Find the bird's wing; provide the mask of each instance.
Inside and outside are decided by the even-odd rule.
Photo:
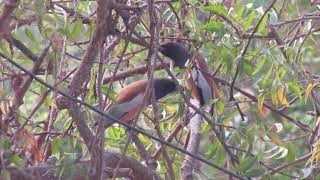
[[[148,82],[147,80],[141,80],[134,82],[126,86],[122,89],[120,91],[118,94],[117,100],[117,104],[120,104],[131,101],[134,98],[139,94],[142,93],[144,93]]]
[[[212,90],[207,80],[204,76],[202,72],[196,68],[192,68],[191,72],[192,78],[196,85],[197,86],[200,88],[203,99],[205,104],[207,104],[210,99],[213,99],[213,95]]]
[[[106,113],[116,119],[120,119],[123,115],[131,111],[137,107],[142,104],[144,96],[144,93],[141,93],[137,95],[129,101],[117,104],[115,104],[111,105],[109,109],[107,109]]]

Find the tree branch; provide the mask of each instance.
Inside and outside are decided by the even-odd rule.
[[[34,167],[22,168],[10,167],[6,169],[10,172],[11,179],[26,179],[51,180],[55,180],[60,178],[64,179],[65,178],[70,179],[70,176],[64,177],[65,176],[59,177],[58,175],[60,174],[61,168],[60,166],[48,165],[42,165]],[[126,177],[135,180],[148,180],[153,179],[154,174],[149,172],[146,167],[136,160],[128,157],[124,157],[124,160],[120,164],[120,168],[123,169],[122,173],[117,173],[119,177]],[[77,163],[67,164],[68,167],[74,169],[72,179],[85,179],[89,178],[90,174],[88,173],[90,168],[90,161],[82,161],[84,162]],[[104,168],[104,174],[105,172],[108,178],[112,177],[113,171],[117,164],[120,158],[121,154],[118,153],[106,152],[103,158],[106,165]]]
[[[4,4],[4,7],[2,15],[0,17],[0,41],[4,35],[5,36],[9,34],[11,18],[11,14],[14,10],[19,4],[19,0],[6,0]]]

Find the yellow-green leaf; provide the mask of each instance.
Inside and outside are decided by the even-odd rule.
[[[289,104],[285,96],[285,87],[281,87],[277,92],[278,99],[281,105],[288,106]]]
[[[274,142],[276,144],[280,145],[281,143],[281,141],[278,135],[274,134],[273,133],[270,137],[272,142]]]
[[[56,109],[57,107],[57,106],[54,101],[50,96],[48,96],[46,97],[46,101],[52,108]]]
[[[224,16],[227,16],[227,11],[224,7],[223,5],[219,4],[215,4],[208,6],[204,7],[204,10],[214,12],[216,14]]]
[[[259,94],[258,99],[258,111],[260,112],[264,111],[261,109],[263,109],[263,105],[265,97],[265,95],[266,94],[263,93]]]
[[[217,115],[221,115],[223,113],[224,109],[224,103],[220,101],[219,100],[216,104],[216,109]]]
[[[306,88],[305,90],[305,94],[306,98],[304,99],[307,99],[311,92],[314,87],[318,85],[318,83],[309,83]]]

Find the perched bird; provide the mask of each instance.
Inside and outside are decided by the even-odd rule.
[[[182,68],[186,68],[186,63],[190,59],[192,64],[191,68],[186,69],[186,86],[188,90],[190,90],[192,98],[197,100],[200,102],[200,106],[203,106],[211,101],[210,100],[214,99],[218,97],[218,93],[217,86],[209,72],[209,68],[207,63],[204,58],[199,52],[195,52],[190,55],[186,47],[179,43],[175,43],[171,42],[169,43],[163,44],[159,47],[159,51],[164,55],[169,58],[174,62],[175,66]],[[213,110],[211,107],[211,111]]]
[[[185,68],[185,66],[190,56],[186,47],[183,45],[179,43],[175,43],[171,42],[170,43],[166,43],[159,46],[159,51],[164,55],[170,58],[174,63],[174,65],[180,68]]]
[[[128,85],[121,89],[118,95],[116,102],[111,105],[106,111],[107,114],[114,118],[119,120],[123,122],[130,123],[138,116],[140,108],[144,108],[152,103],[151,96],[143,103],[145,91],[147,87],[148,80],[139,80]],[[154,87],[154,96],[156,101],[164,97],[170,93],[178,90],[178,85],[176,85],[174,81],[169,79],[163,78],[154,78],[153,89]],[[105,127],[109,127],[114,121],[108,121]]]
[[[185,75],[186,79],[185,83],[186,87],[191,93],[192,98],[197,101],[196,106],[200,105],[200,107],[206,107],[205,110],[209,110],[210,114],[213,115],[213,106],[204,106],[209,103],[213,99],[217,98],[218,94],[217,87],[213,79],[209,73],[209,68],[205,60],[199,52],[195,52],[190,55],[186,47],[180,43],[176,43],[170,42],[171,43],[166,43],[159,46],[159,51],[164,55],[172,60],[175,66],[184,69],[186,68]],[[183,125],[180,123],[176,123],[170,134],[166,139],[166,141],[171,142],[180,130],[183,129]],[[161,146],[152,156],[157,159],[161,154],[165,146]],[[192,66],[186,66],[186,62],[190,59]],[[197,113],[190,113],[188,119],[194,115]],[[190,130],[189,132],[188,138],[190,135]],[[209,107],[209,109],[206,108]]]

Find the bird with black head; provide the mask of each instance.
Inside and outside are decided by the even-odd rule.
[[[163,44],[159,47],[159,51],[164,55],[169,58],[174,62],[174,65],[180,68],[186,68],[186,63],[190,59],[192,64],[191,68],[186,69],[186,76],[187,78],[185,84],[187,88],[191,93],[191,97],[199,101],[200,107],[210,103],[211,100],[218,98],[218,91],[217,86],[214,80],[210,74],[208,65],[204,57],[198,52],[194,52],[190,54],[187,49],[183,44],[174,42],[173,42]],[[213,108],[209,109],[212,113]]]
[[[110,116],[123,122],[127,123],[131,123],[139,114],[140,109],[146,107],[152,103],[150,95],[144,103],[144,97],[148,82],[148,80],[140,80],[132,83],[126,86],[119,91],[116,101],[111,105],[107,108],[106,113]],[[156,101],[175,91],[179,89],[179,87],[173,80],[165,78],[154,78],[153,82],[154,96]],[[114,121],[108,121],[104,127],[108,127],[114,123]]]

